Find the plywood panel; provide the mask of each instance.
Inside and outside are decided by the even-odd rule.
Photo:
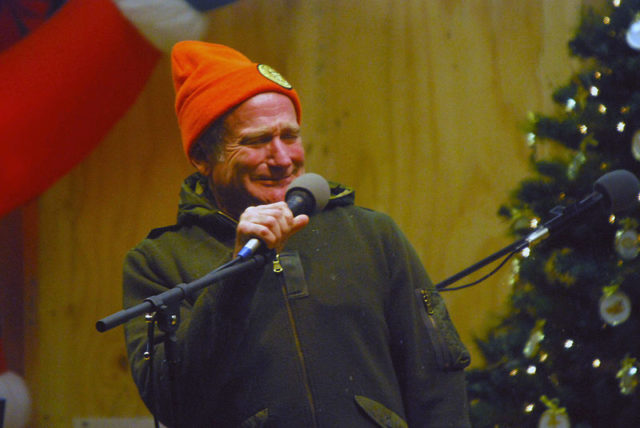
[[[371,0],[367,1],[309,0],[242,0],[213,12],[209,40],[229,44],[255,60],[272,65],[298,88],[303,102],[303,126],[309,169],[356,188],[358,203],[391,214],[413,242],[435,282],[441,280],[507,244],[506,227],[496,216],[497,209],[517,182],[528,174],[526,143],[519,127],[529,110],[550,109],[549,91],[571,73],[565,45],[576,23],[580,2],[524,0]],[[93,326],[96,320],[121,308],[120,268],[124,253],[147,234],[149,229],[174,222],[180,181],[192,171],[181,151],[175,119],[168,60],[164,57],[138,101],[91,156],[40,198],[37,285],[28,293],[32,296],[25,370],[36,400],[35,426],[67,427],[74,418],[143,416],[147,414],[127,373],[121,329],[98,335]],[[499,308],[507,292],[508,270],[480,287],[446,295],[450,311],[466,343],[486,326],[487,314]]]

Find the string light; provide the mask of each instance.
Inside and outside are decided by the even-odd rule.
[[[569,349],[573,347],[574,343],[575,342],[571,339],[567,339],[564,343],[564,347],[565,349]]]
[[[597,358],[594,361],[593,359],[592,366],[594,368],[599,368],[601,364],[601,360]]]
[[[606,106],[604,104],[600,104],[598,108],[598,110],[601,114],[605,114],[607,110]]]
[[[532,375],[536,373],[537,369],[535,365],[531,365],[526,369],[527,374]]]
[[[599,89],[595,86],[591,86],[589,91],[592,96],[597,97],[599,93]]]
[[[578,128],[581,134],[587,134],[588,130],[588,129],[587,125],[583,124],[580,124]]]
[[[536,136],[535,133],[531,132],[529,133],[527,133],[526,138],[527,143],[530,147],[531,146],[535,145],[536,140]]]
[[[624,132],[626,125],[626,123],[622,121],[620,122],[618,122],[618,124],[616,126],[617,131],[621,133]]]
[[[575,100],[571,98],[568,98],[566,102],[566,111],[571,111],[575,108],[576,104],[577,104]]]
[[[621,0],[613,0],[612,2],[614,7],[619,7],[621,3]]]
[[[525,413],[530,413],[534,411],[535,405],[533,403],[529,403],[529,404],[525,406]]]

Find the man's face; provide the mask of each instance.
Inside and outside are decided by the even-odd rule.
[[[300,135],[300,129],[293,103],[287,96],[277,93],[262,93],[251,98],[241,104],[226,117],[225,124],[225,134],[221,156],[212,155],[206,168],[202,169],[196,164],[201,173],[208,175],[216,202],[222,210],[236,218],[249,206],[283,201],[289,184],[296,178],[304,173],[304,152]]]

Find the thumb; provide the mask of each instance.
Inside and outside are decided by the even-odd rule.
[[[301,214],[293,218],[293,225],[291,230],[291,234],[293,234],[297,232],[306,226],[309,222],[309,216],[305,214]]]

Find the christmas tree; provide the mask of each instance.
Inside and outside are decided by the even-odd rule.
[[[506,312],[477,344],[486,361],[485,367],[468,371],[468,386],[472,419],[474,427],[640,427],[640,391],[638,387],[640,360],[640,252],[640,210],[634,207],[614,217],[605,207],[571,221],[571,225],[534,244],[513,261],[512,287]],[[551,115],[533,114],[529,118],[527,139],[532,149],[531,159],[535,174],[520,183],[499,213],[508,220],[514,237],[524,238],[559,211],[557,207],[573,207],[594,191],[594,183],[607,173],[622,169],[640,176],[640,0],[612,0],[598,8],[583,8],[579,27],[569,43],[570,52],[579,59],[580,68],[567,83],[554,91],[553,100],[558,109]]]

